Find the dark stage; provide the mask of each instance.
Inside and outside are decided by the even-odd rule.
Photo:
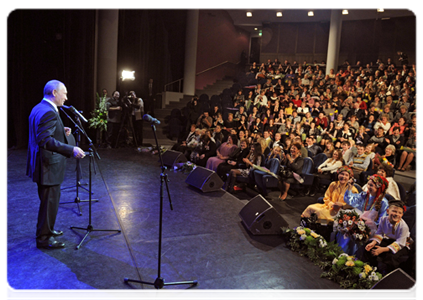
[[[10,286],[18,292],[24,290],[54,290],[58,289],[75,290],[154,290],[154,286],[136,283],[125,283],[124,278],[153,282],[157,277],[160,198],[160,167],[157,154],[141,153],[132,148],[119,149],[100,149],[98,160],[92,173],[92,198],[100,201],[92,203],[92,225],[94,229],[121,230],[121,233],[92,231],[77,251],[77,246],[85,235],[86,230],[70,229],[71,226],[87,228],[89,224],[89,203],[80,202],[82,217],[75,202],[76,188],[72,187],[76,182],[75,159],[68,159],[66,178],[61,188],[71,187],[62,191],[62,202],[72,202],[60,204],[56,228],[65,234],[57,239],[66,243],[66,248],[59,250],[42,250],[35,247],[35,231],[39,199],[35,183],[25,176],[26,164],[26,150],[10,150],[7,154],[8,171],[7,240],[7,279]],[[340,289],[339,285],[329,280],[320,278],[321,270],[307,259],[288,249],[281,236],[253,236],[241,222],[238,214],[242,208],[254,195],[252,191],[231,195],[223,190],[205,193],[185,183],[187,175],[179,171],[168,170],[169,186],[173,207],[172,212],[165,189],[163,203],[163,230],[161,268],[161,276],[168,282],[198,280],[198,286],[179,285],[163,288],[168,289],[212,290],[221,289],[243,290],[250,289],[282,290],[287,289]],[[297,226],[300,214],[307,205],[315,202],[317,198],[306,197],[289,199],[284,202],[277,200],[278,191],[272,191],[268,200],[282,215],[292,228]],[[89,158],[85,157],[81,162],[83,173],[82,184],[86,189],[89,181]],[[81,201],[88,199],[88,194],[81,186],[78,190]]]

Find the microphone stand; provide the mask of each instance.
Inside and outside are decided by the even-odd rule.
[[[156,133],[155,122],[153,121],[151,125],[155,139],[160,159],[161,166],[160,183],[160,205],[159,228],[159,233],[158,256],[158,273],[157,277],[154,282],[141,281],[132,279],[124,278],[124,283],[133,282],[144,284],[153,285],[156,289],[160,289],[165,286],[174,285],[180,285],[189,284],[194,286],[198,284],[197,280],[192,281],[170,282],[165,282],[164,278],[161,277],[161,270],[162,232],[163,206],[163,183],[165,183],[167,191],[170,207],[171,211],[173,208],[169,191],[167,174],[165,173],[166,167],[164,166],[162,157]]]
[[[71,188],[76,188],[76,196],[74,200],[75,201],[63,202],[59,203],[62,204],[76,203],[79,213],[80,217],[82,214],[79,204],[79,203],[83,202],[87,202],[90,200],[80,200],[79,195],[79,188],[83,188],[84,189],[88,192],[92,194],[93,194],[93,192],[82,186],[80,180],[82,177],[82,173],[79,159],[77,159],[76,162],[76,184],[75,186],[65,187],[61,189],[63,190]],[[82,125],[79,116],[75,116],[75,121],[64,111],[62,107],[61,106],[61,110],[75,125],[76,131],[75,129],[76,139],[76,146],[79,146],[81,141],[80,132],[82,132]],[[91,199],[91,201],[97,202],[100,200],[96,199]]]
[[[92,214],[91,205],[93,200],[91,198],[92,192],[91,194],[92,184],[92,167],[90,166],[94,166],[94,173],[95,171],[95,166],[93,156],[95,159],[94,155],[94,153],[99,160],[101,158],[100,157],[92,141],[86,133],[82,128],[78,126],[78,127],[87,139],[89,143],[89,148],[88,152],[84,153],[90,158],[89,161],[89,201],[88,199],[89,205],[89,223],[87,227],[86,228],[80,227],[71,226],[70,229],[75,229],[86,230],[86,234],[85,235],[81,241],[76,247],[76,250],[80,249],[80,248],[82,244],[91,232],[96,231],[114,231],[119,233],[122,231],[118,229],[94,229],[93,225],[91,224],[92,222]]]

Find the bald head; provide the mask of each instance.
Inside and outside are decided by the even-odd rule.
[[[44,88],[44,97],[49,98],[54,97],[53,92],[54,90],[58,91],[64,84],[61,82],[57,80],[52,80],[48,82],[47,82]]]

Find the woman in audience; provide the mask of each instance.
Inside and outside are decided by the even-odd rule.
[[[407,140],[403,149],[403,151],[400,157],[400,161],[398,167],[398,171],[405,171],[409,165],[413,160],[415,158],[416,150],[416,133],[414,130],[413,136]]]
[[[244,139],[240,141],[240,146],[229,159],[222,163],[218,165],[216,172],[221,179],[225,182],[226,182],[227,178],[227,174],[229,173],[231,169],[240,169],[245,168],[247,167],[243,161],[244,158],[246,158],[250,151],[249,146],[248,139]]]
[[[290,156],[287,156],[287,161],[285,167],[279,174],[279,181],[278,185],[280,190],[279,200],[285,200],[288,196],[288,192],[291,184],[296,183],[297,179],[294,177],[298,175],[300,176],[302,172],[304,161],[301,155],[301,144],[297,142],[290,146]],[[297,175],[294,175],[295,172]]]
[[[301,216],[303,218],[310,218],[314,214],[318,217],[316,218],[322,220],[334,221],[334,218],[338,212],[345,204],[344,197],[345,193],[349,187],[350,183],[354,176],[353,171],[347,166],[341,166],[336,172],[338,177],[338,181],[333,181],[329,186],[325,193],[323,200],[324,204],[318,203],[310,205],[304,210]],[[358,190],[354,187],[352,187],[352,193],[358,193]]]
[[[239,175],[243,177],[248,177],[250,173],[254,168],[253,165],[261,166],[263,159],[263,155],[261,149],[262,149],[260,143],[255,142],[251,147],[250,154],[245,158],[242,159],[247,168],[239,169],[233,169],[230,171],[228,179],[226,183],[225,190],[231,193],[234,191],[234,187],[236,182],[236,177]]]
[[[235,135],[229,135],[227,142],[221,144],[217,150],[216,149],[217,156],[211,157],[207,160],[206,168],[215,171],[217,170],[218,165],[228,159],[235,152],[238,147],[237,146],[237,136]]]
[[[388,194],[397,200],[402,200],[401,198],[399,189],[397,184],[393,178],[393,167],[386,163],[383,163],[378,166],[377,173],[379,175],[386,178],[389,183],[388,187],[386,191],[386,194]],[[363,191],[367,191],[367,184],[365,184],[362,188]]]
[[[351,206],[359,211],[360,216],[371,230],[371,235],[374,234],[381,218],[387,215],[388,201],[385,196],[389,183],[386,178],[374,173],[368,180],[367,185],[367,191],[363,191],[357,194],[352,191],[352,185],[350,184],[344,195],[344,200],[347,205]],[[358,246],[351,237],[346,236],[342,233],[338,232],[336,236],[336,241],[345,253],[350,255],[354,255],[358,248]]]

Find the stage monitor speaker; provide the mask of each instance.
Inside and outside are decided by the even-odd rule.
[[[167,150],[162,154],[163,164],[166,166],[171,167],[173,168],[176,164],[188,162],[184,154],[180,152],[172,150]]]
[[[218,175],[213,171],[203,167],[197,166],[188,176],[185,182],[199,189],[204,192],[211,192],[216,191],[221,189],[224,183]]]
[[[362,300],[375,300],[379,299],[383,300],[414,299],[420,299],[420,284],[416,281],[410,276],[401,269],[396,269],[384,277],[369,290],[364,296]]]
[[[260,195],[253,198],[243,207],[239,213],[240,218],[249,231],[254,235],[276,235],[281,233],[281,227],[288,227],[288,223],[284,219],[268,201]]]

